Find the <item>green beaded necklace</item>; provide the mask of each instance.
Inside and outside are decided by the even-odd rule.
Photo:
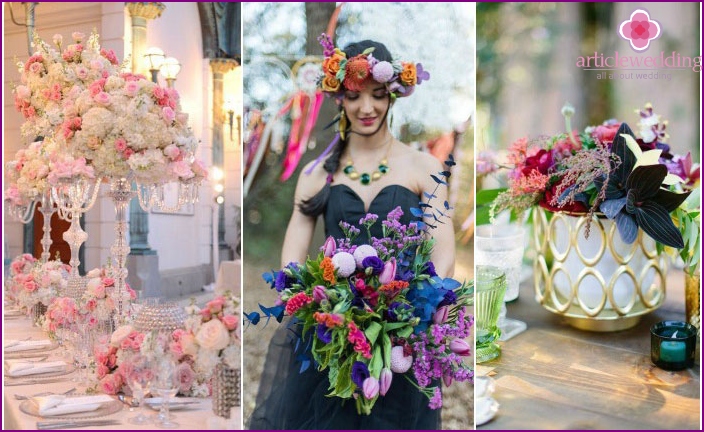
[[[369,185],[373,181],[378,180],[390,170],[387,160],[391,147],[390,145],[385,157],[381,160],[379,162],[377,169],[370,174],[368,173],[358,173],[354,166],[352,158],[348,159],[343,169],[344,174],[354,181],[359,180],[362,185]]]

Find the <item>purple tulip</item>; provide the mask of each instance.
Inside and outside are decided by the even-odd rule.
[[[363,394],[366,399],[370,400],[376,397],[379,393],[380,385],[379,387],[379,382],[375,377],[370,377],[365,379],[363,383]]]
[[[450,341],[450,347],[451,351],[461,356],[470,356],[470,346],[466,341],[462,339],[457,338]]]
[[[434,323],[439,325],[444,323],[447,321],[449,313],[449,307],[447,306],[443,306],[438,309],[434,315],[433,320]]]
[[[337,247],[335,239],[331,236],[329,236],[326,240],[323,247],[323,252],[325,257],[332,257],[335,252],[337,248]]]
[[[443,375],[443,377],[442,378],[445,385],[445,386],[449,387],[451,385],[452,381],[452,376],[450,375]]]
[[[325,287],[320,285],[318,285],[313,288],[313,293],[312,291],[314,301],[317,303],[321,303],[323,300],[327,300],[328,298],[327,294],[326,293]]]
[[[379,277],[379,282],[382,284],[387,284],[391,282],[395,279],[396,271],[396,259],[392,257],[389,261],[387,261],[384,265],[383,271]]]
[[[383,368],[381,372],[380,379],[380,388],[379,392],[381,396],[385,396],[389,389],[392,381],[393,375],[392,371],[388,368]]]

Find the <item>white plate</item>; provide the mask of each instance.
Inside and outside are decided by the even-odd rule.
[[[477,399],[486,397],[490,397],[495,391],[495,382],[493,378],[486,376],[476,376],[474,381],[475,389],[475,396]]]
[[[482,425],[488,422],[493,419],[498,411],[500,405],[497,401],[490,397],[480,398],[475,400],[475,416],[476,426]]]

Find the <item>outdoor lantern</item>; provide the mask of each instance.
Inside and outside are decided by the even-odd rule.
[[[145,67],[149,70],[151,74],[151,78],[152,82],[157,83],[157,75],[161,66],[164,63],[165,57],[164,51],[159,48],[155,47],[150,47],[144,55],[144,63]]]
[[[160,71],[166,80],[168,88],[173,88],[177,76],[181,69],[181,65],[176,58],[172,57],[168,57],[164,59],[163,63],[160,67]]]

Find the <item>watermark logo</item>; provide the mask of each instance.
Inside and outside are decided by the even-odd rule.
[[[640,52],[647,50],[650,44],[650,41],[655,39],[660,36],[661,32],[660,26],[658,22],[651,19],[648,12],[642,9],[637,9],[631,14],[629,19],[622,22],[619,28],[619,35],[624,39],[628,40],[633,50]]]

